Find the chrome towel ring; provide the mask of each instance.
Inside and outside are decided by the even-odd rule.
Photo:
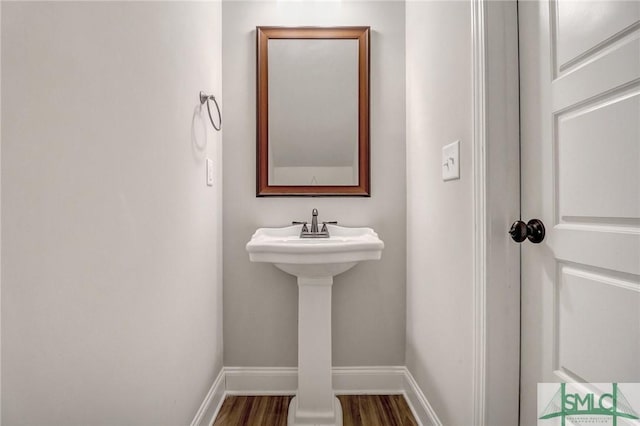
[[[220,108],[217,101],[213,95],[207,95],[201,91],[199,97],[201,105],[206,103],[208,114],[212,125],[216,131],[220,131],[221,129],[222,122]],[[218,116],[218,126],[216,126],[212,117],[210,109],[209,100],[213,100],[217,110]]]

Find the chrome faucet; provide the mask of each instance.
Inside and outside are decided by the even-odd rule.
[[[310,230],[307,226],[307,222],[303,222],[295,221],[291,224],[301,224],[302,226],[300,236],[300,238],[328,238],[330,237],[328,228],[326,224],[337,224],[337,221],[326,222],[322,222],[322,227],[319,231],[318,224],[318,211],[315,207],[312,211],[312,218]]]
[[[309,232],[314,233],[318,233],[318,225],[317,221],[318,211],[315,207],[312,211],[312,214],[311,231]]]

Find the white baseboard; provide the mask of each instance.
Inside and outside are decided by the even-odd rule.
[[[211,426],[225,398],[225,369],[223,367],[215,380],[191,423],[191,426]]]
[[[424,426],[441,426],[442,424],[430,404],[406,367],[402,366],[384,366],[380,367],[333,367],[333,386],[337,394],[400,394],[404,395],[417,421]],[[297,388],[297,368],[267,367],[223,367],[222,371],[211,388],[200,408],[191,426],[198,426],[211,425],[226,395],[294,395]]]
[[[405,392],[404,395],[415,417],[421,425],[442,426],[442,423],[435,412],[424,394],[411,374],[409,370],[405,368],[404,383]]]
[[[225,367],[226,379],[226,390],[228,394],[261,395],[294,395],[297,388],[297,368],[246,367]],[[403,394],[403,379],[405,367],[390,366],[392,367],[333,367],[333,386],[337,394]]]
[[[226,393],[232,395],[294,395],[297,388],[297,368],[279,367],[224,367],[226,378]]]
[[[348,394],[355,395],[359,394],[382,395],[402,394],[404,390],[403,387],[403,376],[406,369],[404,366],[384,366],[380,367],[333,367],[333,386],[337,394]]]

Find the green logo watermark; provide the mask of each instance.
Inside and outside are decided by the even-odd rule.
[[[538,425],[557,425],[566,426],[567,422],[577,425],[590,424],[603,424],[617,426],[619,421],[623,424],[640,425],[640,416],[633,408],[630,400],[634,402],[636,406],[640,406],[640,384],[623,384],[630,394],[630,399],[623,393],[618,383],[604,384],[591,384],[541,383],[538,387],[538,394],[539,408],[544,407],[540,412]],[[546,398],[552,393],[551,399],[544,406],[543,393],[546,393]],[[556,422],[543,422],[554,418]]]

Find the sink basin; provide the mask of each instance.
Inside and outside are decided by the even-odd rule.
[[[261,228],[256,231],[246,246],[251,261],[272,263],[281,270],[298,277],[332,277],[351,268],[359,261],[380,259],[384,243],[371,228],[361,227],[353,228],[334,225],[327,225],[331,237],[312,239],[299,237],[303,225],[294,225],[289,227],[277,228]]]
[[[342,408],[332,388],[331,335],[331,293],[334,276],[348,270],[361,261],[380,259],[384,244],[370,227],[351,228],[334,225],[327,225],[330,237],[326,238],[300,238],[302,224],[280,228],[259,228],[245,246],[251,261],[272,263],[278,268],[297,277],[298,285],[298,388],[295,397],[290,401],[287,426],[307,426],[311,425],[342,426]],[[314,219],[318,212],[314,209]]]

